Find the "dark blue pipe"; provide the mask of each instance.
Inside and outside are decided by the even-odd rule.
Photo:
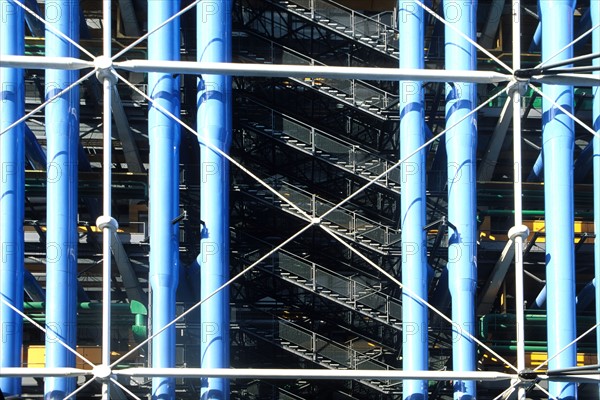
[[[426,208],[425,177],[426,164],[425,149],[410,158],[401,165],[402,186],[401,195],[402,259],[402,282],[405,289],[402,294],[403,308],[403,369],[409,371],[422,371],[428,369],[428,328],[427,307],[411,295],[412,293],[427,301],[428,277],[427,251],[424,227],[426,223],[425,206]],[[422,82],[416,81],[401,81],[399,98],[400,120],[400,158],[404,159],[425,142],[424,101]],[[412,38],[400,41],[400,68],[424,69],[424,10],[412,0],[399,2],[399,36]],[[427,398],[428,382],[423,380],[404,380],[403,385],[403,399],[419,400]]]
[[[576,347],[572,346],[555,357],[555,355],[576,338],[575,302],[574,233],[573,229],[574,213],[573,193],[574,189],[573,174],[574,124],[571,118],[561,111],[548,100],[544,99],[542,120],[543,126],[542,152],[545,162],[544,171],[546,245],[547,310],[553,310],[548,315],[548,356],[553,357],[549,363],[549,369],[568,368],[576,365]],[[575,0],[557,0],[551,1],[539,0],[538,4],[542,23],[542,61],[552,58],[553,63],[573,57],[572,47],[553,58],[554,55],[573,40],[573,17],[575,4]],[[573,90],[572,86],[556,85],[543,85],[542,89],[547,96],[566,109],[573,113]],[[549,382],[549,394],[559,399],[575,399],[577,394],[577,386],[573,383]]]
[[[595,293],[596,280],[595,277],[592,281],[585,285],[583,289],[577,294],[576,303],[576,307],[578,312],[584,311],[594,299]]]
[[[581,151],[575,162],[574,167],[574,174],[575,184],[584,182],[587,176],[592,168],[593,160],[593,141],[590,141],[586,147]]]
[[[0,160],[2,160],[0,186],[0,255],[0,297],[22,311],[23,306],[24,242],[23,232],[24,206],[24,124],[20,124],[0,136]],[[23,70],[3,68],[0,71],[0,130],[5,129],[24,114],[24,83]],[[0,370],[4,367],[21,367],[22,330],[22,318],[7,306],[0,302]],[[10,1],[0,0],[0,55],[24,55],[24,33],[23,10]],[[0,388],[4,394],[18,396],[21,392],[21,378],[0,378]]]
[[[477,140],[476,117],[472,115],[446,133],[446,142],[448,169],[448,219],[452,225],[449,230],[448,264],[450,288],[452,299],[453,343],[453,370],[458,371],[476,371],[476,345],[465,333],[475,334],[475,320],[476,268],[477,225],[476,216],[476,158]],[[455,83],[447,83],[446,88],[446,123],[449,127],[476,107],[477,91],[475,84]],[[446,69],[461,70],[476,70],[476,49],[455,31],[446,26],[445,33],[445,45]],[[476,41],[476,27],[477,1],[454,1],[444,0],[444,17],[453,26],[472,40]],[[454,398],[464,400],[476,399],[476,386],[474,381],[454,381]]]
[[[201,269],[201,298],[205,299],[229,279],[229,166],[226,159],[202,143],[207,141],[224,152],[229,152],[231,141],[231,78],[226,76],[203,74],[198,83],[198,106],[197,127],[201,142],[200,147],[200,218],[205,222],[198,261]],[[211,62],[231,62],[231,0],[205,0],[200,2],[197,8],[197,47],[198,61]],[[206,368],[229,368],[229,292],[226,287],[201,305],[201,367]],[[226,378],[209,378],[201,380],[201,399],[226,399],[229,395],[229,384]]]
[[[59,338],[72,348],[76,346],[77,296],[77,218],[78,208],[77,185],[79,118],[79,89],[77,87],[45,107],[47,147],[47,227],[46,250],[47,254],[46,311],[46,323],[48,330],[46,337],[46,367],[75,367],[75,356],[55,339]],[[79,40],[79,2],[72,0],[50,0],[45,2],[46,15],[55,15],[51,20],[52,26],[75,41]],[[46,74],[46,98],[50,97],[73,83],[78,78],[79,72],[47,69]],[[78,57],[78,50],[60,37],[46,29],[46,56],[55,57]],[[45,378],[45,399],[61,399],[75,389],[76,380],[72,378]]]
[[[25,292],[33,302],[45,302],[46,299],[44,290],[43,289],[32,273],[25,269],[24,274],[24,288]]]
[[[150,95],[157,105],[150,107],[148,120],[150,148],[149,215],[150,237],[150,271],[149,276],[152,293],[152,331],[156,332],[172,321],[176,315],[176,292],[179,278],[178,261],[178,237],[173,222],[177,215],[178,204],[179,174],[172,166],[179,164],[178,155],[180,130],[176,122],[159,110],[158,105],[175,115],[179,115],[180,99],[178,81],[171,74],[161,73],[149,73],[148,79]],[[173,21],[149,36],[148,55],[150,60],[180,60],[179,31],[178,21]],[[175,367],[176,330],[174,324],[152,340],[152,367]],[[148,14],[148,29],[150,30],[159,25],[179,11],[180,1],[163,1],[153,3],[153,9]],[[175,399],[175,380],[171,378],[152,378],[152,399]]]
[[[32,35],[36,37],[43,37],[45,30],[43,23],[39,20],[33,16],[28,13],[24,13],[25,19],[27,26],[31,32]],[[36,15],[41,16],[40,8],[36,0],[25,0],[24,4],[28,8],[33,11]]]
[[[45,170],[47,162],[46,154],[44,150],[39,143],[36,137],[29,127],[25,124],[25,140],[26,156],[29,161],[30,166],[34,169],[41,170]]]

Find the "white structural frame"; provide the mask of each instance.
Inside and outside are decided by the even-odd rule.
[[[542,94],[532,83],[565,83],[584,86],[600,86],[600,75],[567,73],[546,75],[540,74],[525,78],[519,76],[521,51],[519,40],[514,40],[512,69],[500,62],[507,72],[431,70],[290,65],[280,65],[133,60],[116,62],[117,58],[154,32],[149,32],[115,55],[111,55],[111,0],[104,0],[103,5],[103,55],[89,61],[73,58],[26,56],[1,56],[0,68],[50,68],[70,70],[92,70],[73,85],[57,95],[61,95],[75,85],[95,73],[103,85],[103,214],[96,223],[103,233],[103,307],[102,330],[102,363],[89,370],[70,368],[1,368],[0,377],[64,377],[85,376],[94,378],[76,390],[70,397],[95,379],[102,381],[102,399],[109,399],[111,382],[119,386],[133,397],[138,398],[114,378],[119,375],[133,377],[212,377],[288,379],[292,378],[313,379],[378,379],[401,380],[405,379],[503,381],[511,382],[504,394],[517,390],[519,399],[525,399],[525,388],[535,385],[544,390],[537,383],[550,377],[546,374],[526,373],[524,351],[523,266],[523,240],[529,234],[522,220],[521,181],[521,95],[528,86]],[[119,70],[135,72],[163,72],[183,74],[215,74],[268,77],[312,77],[375,80],[414,80],[430,82],[462,82],[504,84],[513,101],[513,133],[515,224],[508,234],[514,245],[515,259],[517,327],[517,366],[512,365],[496,354],[514,373],[435,371],[328,370],[306,369],[256,369],[138,368],[114,369],[116,365],[161,332],[156,332],[145,341],[115,362],[110,361],[111,248],[110,237],[119,225],[111,215],[111,117],[111,87],[119,80],[138,90],[118,74]],[[401,283],[346,243],[344,239],[320,223],[324,215],[316,217],[309,216],[238,162],[209,143],[204,143],[254,178],[281,199],[300,211],[308,224],[259,260],[231,279],[208,298],[249,271],[265,259],[311,227],[319,226],[401,287]],[[401,160],[326,213],[332,212],[405,161]],[[513,2],[513,37],[520,38],[520,1]],[[571,375],[560,379],[576,382],[597,382],[600,378],[599,374],[579,375]],[[2,131],[0,135],[22,122],[44,107],[50,100]],[[450,323],[453,322],[422,299],[416,298]],[[415,153],[443,135],[449,127],[419,148]],[[174,18],[191,9],[198,4],[198,0],[176,14]],[[199,306],[206,298],[174,320],[172,324]],[[194,129],[169,114],[186,129],[197,135]],[[471,336],[474,341],[485,348],[485,344]],[[429,14],[434,12],[417,1]],[[588,132],[598,135],[592,128],[585,126]],[[33,13],[21,3],[14,1],[28,12]],[[92,55],[77,45],[87,56]],[[473,113],[483,107],[484,101]],[[2,302],[10,306],[5,299],[0,298]],[[28,320],[25,314],[13,308]],[[145,93],[139,93],[151,101]]]

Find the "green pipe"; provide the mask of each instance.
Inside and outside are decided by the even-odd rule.
[[[497,352],[501,352],[516,351],[518,347],[515,345],[492,345],[488,347]],[[547,346],[525,345],[525,352],[547,352]],[[580,353],[595,353],[596,351],[595,347],[579,347],[578,345],[577,351]]]
[[[513,327],[516,322],[516,316],[513,314],[490,314],[480,317],[480,336],[483,338],[487,338],[490,326],[493,326],[503,328]],[[546,324],[547,316],[545,313],[529,313],[525,315],[525,322],[532,324]],[[586,329],[595,324],[595,317],[591,316],[577,316],[577,326]]]
[[[113,323],[120,325],[126,325],[131,324],[131,316],[126,315],[129,313],[133,316],[134,323],[131,327],[134,338],[137,342],[143,341],[147,336],[147,308],[141,303],[132,299],[130,304],[122,303],[114,303],[111,307],[112,311],[119,313],[112,318]],[[96,314],[102,312],[102,303],[92,302],[82,302],[78,304],[78,310],[89,310],[95,312],[92,314],[85,312],[79,315],[78,322],[87,324],[98,323],[98,319]],[[24,311],[45,310],[45,302],[24,302]],[[45,313],[28,313],[28,316],[38,323],[45,324]]]
[[[481,210],[479,213],[482,215],[497,216],[514,215],[514,210]],[[521,215],[528,216],[539,216],[543,217],[545,214],[545,210],[523,210]],[[589,218],[593,218],[593,212],[586,212],[576,211],[574,216]]]

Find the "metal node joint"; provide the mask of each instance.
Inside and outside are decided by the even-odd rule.
[[[98,228],[102,230],[106,228],[115,233],[118,228],[118,223],[115,219],[110,216],[99,216],[96,221],[96,224]]]
[[[530,233],[529,228],[525,225],[521,225],[517,226],[513,226],[508,232],[508,236],[510,240],[513,240],[517,237],[521,237],[522,239],[526,239],[529,235]]]
[[[311,220],[311,224],[316,225],[320,225],[322,221],[321,218],[317,217],[313,217]]]
[[[96,69],[96,75],[99,81],[102,82],[107,79],[113,86],[117,81],[116,73],[114,69],[112,59],[107,56],[100,56],[94,59],[94,66]]]
[[[512,94],[516,92],[523,96],[527,93],[528,88],[529,80],[528,78],[522,78],[515,74],[514,78],[511,81],[508,85],[506,91],[507,89],[508,94],[512,96]]]
[[[96,365],[98,366],[94,366],[92,372],[94,376],[94,378],[98,379],[102,381],[108,380],[111,376],[112,375],[112,371],[110,367],[106,365]]]

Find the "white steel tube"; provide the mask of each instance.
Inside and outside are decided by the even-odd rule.
[[[433,82],[448,82],[495,83],[507,82],[513,79],[511,75],[490,71],[429,70],[402,68],[387,68],[343,67],[299,65],[283,65],[204,62],[172,61],[127,60],[115,63],[115,68],[122,69],[133,72],[156,72],[194,74],[217,74],[241,76],[276,77],[308,77],[312,76],[326,78],[349,78],[371,80],[413,80]]]
[[[95,67],[92,61],[86,61],[72,57],[55,57],[33,56],[21,56],[17,55],[5,56],[4,54],[0,60],[0,67],[7,68],[30,68],[51,69],[76,70]]]
[[[0,377],[24,377],[22,378],[30,377],[73,377],[78,376],[93,375],[92,371],[75,368],[62,367],[48,368],[38,368],[20,367],[8,368],[9,367],[0,369]]]
[[[515,293],[517,353],[517,368],[520,372],[525,369],[524,314],[523,258],[523,238],[520,234],[513,238],[514,245],[515,263]],[[512,93],[513,109],[513,147],[514,169],[514,226],[518,227],[522,226],[522,188],[521,179],[522,175],[521,160],[521,96],[519,83],[517,84]],[[513,34],[513,68],[516,72],[521,66],[521,51],[520,38],[521,34],[520,21],[520,0],[514,0],[512,6],[513,20],[512,24]],[[526,391],[524,387],[519,386],[517,393],[517,400],[525,400]]]
[[[336,370],[314,369],[247,369],[209,368],[133,368],[113,371],[117,375],[136,377],[180,377],[184,378],[197,377],[254,378],[285,379],[295,378],[302,379],[334,379],[338,380],[359,379],[399,380],[410,379],[445,381],[455,380],[500,381],[516,379],[517,375],[498,372],[478,371],[467,372],[457,371],[413,371],[391,370]]]
[[[112,100],[112,83],[110,78],[105,72],[103,82],[103,218],[107,223],[111,216],[111,176],[112,156],[111,152],[112,122],[111,106]],[[111,260],[111,238],[112,232],[110,226],[104,226],[103,231],[103,306],[102,329],[102,366],[110,366],[111,342]],[[108,60],[111,56],[111,0],[104,0],[103,5],[103,56]],[[110,400],[110,382],[106,378],[102,383],[102,400]]]

